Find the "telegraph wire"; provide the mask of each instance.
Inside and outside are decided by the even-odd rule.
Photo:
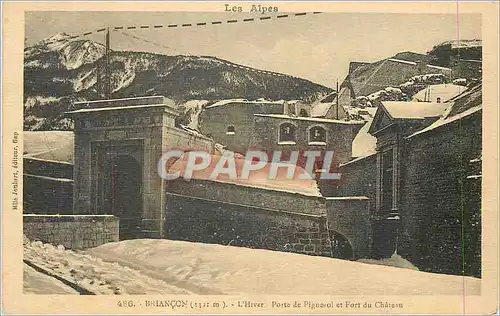
[[[151,44],[160,47],[165,48],[169,50],[171,50],[181,55],[184,55],[181,52],[173,48],[160,43],[149,40],[148,39],[139,37],[128,33],[124,31],[119,31],[117,32],[128,37],[130,37],[136,40]]]
[[[166,24],[146,25],[142,25],[118,26],[110,27],[111,30],[136,30],[168,28],[184,28],[201,26],[216,25],[239,23],[243,23],[261,21],[265,20],[278,19],[289,18],[297,16],[314,15],[322,13],[323,12],[300,12],[302,13],[283,14],[275,16],[268,16],[252,18],[235,19],[220,21],[203,22],[193,23]],[[107,31],[107,28],[101,28],[94,31],[89,31],[76,35],[65,38],[55,40],[46,42],[42,44],[51,44],[64,41],[68,39],[75,39]],[[25,47],[24,50],[25,50],[30,47]]]
[[[258,69],[247,66],[237,64],[229,62],[224,60],[219,60],[229,66],[246,70],[258,73],[266,74],[271,75],[278,77],[282,77],[295,78],[294,76],[289,75],[271,71]],[[147,39],[143,38],[127,33],[123,31],[116,31],[124,35],[132,38],[136,40],[151,44],[157,46],[171,50],[179,54],[180,55],[186,55],[186,54],[179,51],[163,44]]]

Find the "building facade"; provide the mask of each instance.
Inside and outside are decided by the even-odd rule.
[[[374,248],[375,256],[387,256],[396,251],[422,270],[442,273],[474,275],[480,277],[481,257],[481,188],[481,119],[482,99],[481,86],[477,86],[446,103],[436,104],[422,102],[414,104],[414,111],[408,112],[400,104],[384,103],[378,110],[369,130],[377,139],[376,153],[343,164],[340,168],[344,176],[341,192],[347,195],[364,195],[375,201],[371,211],[374,224]]]

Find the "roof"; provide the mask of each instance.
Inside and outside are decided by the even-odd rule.
[[[279,119],[296,120],[315,122],[322,123],[335,123],[339,124],[356,125],[364,124],[364,121],[350,120],[351,121],[342,120],[338,120],[328,119],[313,117],[298,117],[279,114],[254,114],[254,116],[262,117],[266,117]]]
[[[478,85],[463,93],[451,99],[453,103],[449,110],[444,117],[450,117],[461,113],[473,107],[478,106],[482,104],[482,85]]]
[[[431,124],[425,128],[414,133],[408,136],[407,138],[411,138],[417,135],[419,135],[435,129],[439,127],[443,126],[456,121],[470,116],[482,110],[482,105],[480,105],[471,108],[465,111],[453,116],[445,118],[442,118]]]
[[[439,84],[437,85],[431,85],[424,89],[416,93],[413,97],[413,101],[426,101],[437,102],[438,96],[443,103],[454,97],[467,90],[467,87],[459,85],[449,84]]]
[[[47,161],[66,163],[73,163],[74,155],[74,133],[70,131],[25,131],[23,134],[23,153],[24,157]]]
[[[124,98],[112,99],[96,100],[84,101],[80,101],[73,103],[76,105],[100,105],[98,104],[105,105],[104,107],[113,106],[117,104],[122,105],[128,104],[129,105],[140,105],[141,103],[154,104],[162,104],[167,102],[171,100],[163,96],[144,96],[142,97],[136,97]]]
[[[345,165],[350,165],[351,163],[355,163],[363,160],[369,157],[371,157],[375,155],[377,153],[375,152],[376,153],[366,154],[368,155],[358,157],[344,163],[340,163],[339,166],[340,167],[347,166]]]
[[[337,91],[334,91],[323,98],[312,104],[311,109],[311,116],[314,117],[325,117],[327,114],[332,105],[336,104]]]
[[[399,54],[391,58],[384,59],[367,65],[357,67],[351,72],[346,80],[350,81],[356,97],[361,96],[366,96],[377,91],[382,90],[388,87],[397,87],[401,84],[407,81],[412,77],[417,75],[435,73],[440,73],[447,74],[451,73],[451,69],[447,68],[430,65],[426,65],[426,67],[419,67],[414,56],[410,60],[398,59],[406,56]],[[407,56],[411,52],[406,52]],[[395,58],[397,56],[400,58]]]
[[[297,102],[296,100],[290,101],[278,100],[280,101],[271,101],[263,99],[259,99],[251,101],[246,99],[226,99],[217,102],[209,106],[205,107],[205,109],[217,107],[232,104],[283,104],[286,102]]]
[[[85,108],[67,112],[64,113],[67,114],[71,114],[86,113],[93,112],[106,111],[127,110],[140,109],[153,108],[170,107],[170,105],[168,104],[149,104],[148,105],[144,105],[122,106],[118,106],[99,108]]]
[[[482,85],[478,85],[456,97],[446,103],[448,106],[441,118],[423,129],[418,131],[407,137],[408,138],[422,134],[448,124],[470,116],[482,110]]]
[[[201,170],[197,170],[193,171],[192,179],[217,182],[246,187],[250,187],[268,190],[280,191],[305,195],[312,196],[322,196],[314,179],[299,179],[297,176],[306,172],[303,168],[296,166],[294,177],[288,180],[286,176],[287,168],[278,168],[277,179],[269,179],[269,171],[272,166],[279,166],[281,167],[290,166],[289,164],[268,162],[264,168],[250,172],[248,179],[242,179],[240,175],[246,160],[234,155],[230,156],[234,159],[237,179],[232,179],[226,174],[219,173],[216,179],[210,179],[210,175],[223,155],[211,155],[211,162],[210,166]],[[168,169],[169,173],[179,172],[183,175],[190,154],[186,153],[175,161]]]
[[[373,119],[371,117],[359,131],[353,140],[352,145],[352,157],[356,157],[355,158],[373,154],[376,152],[376,148],[377,138],[370,134],[369,133],[369,129]]]
[[[416,102],[395,101],[382,101],[383,106],[387,111],[390,116],[394,119],[422,119],[432,117],[440,117],[445,111],[449,104],[445,103]]]
[[[441,47],[451,45],[452,50],[453,49],[460,48],[481,47],[482,47],[482,40],[480,39],[470,39],[466,40],[454,40],[446,41],[435,46],[433,49],[434,50]]]

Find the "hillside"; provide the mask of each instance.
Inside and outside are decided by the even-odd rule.
[[[306,80],[282,74],[250,68],[214,57],[202,56],[169,56],[145,52],[111,51],[110,58],[112,98],[143,96],[148,95],[163,95],[174,100],[179,104],[195,99],[214,101],[227,98],[239,98],[254,99],[263,98],[271,100],[288,100],[297,99],[307,101],[313,101],[332,90]],[[98,76],[104,84],[104,46],[90,40],[74,38],[62,32],[25,49],[24,72],[24,98],[25,130],[71,130],[71,122],[63,117],[62,113],[70,109],[72,102],[97,99]]]

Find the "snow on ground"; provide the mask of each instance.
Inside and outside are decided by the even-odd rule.
[[[122,266],[137,270],[143,274],[165,282],[186,288],[195,293],[204,294],[222,293],[227,294],[259,294],[364,295],[382,294],[387,295],[406,295],[410,294],[433,295],[459,295],[465,291],[468,295],[479,294],[481,281],[477,278],[428,273],[412,270],[323,257],[318,257],[265,250],[166,240],[156,240],[138,239],[106,244],[86,251],[86,254],[98,257],[104,261],[117,262]]]
[[[23,273],[23,292],[26,294],[46,294],[44,295],[53,294],[79,294],[77,291],[54,278],[46,275],[37,271],[28,265],[24,264]]]
[[[24,259],[50,272],[77,284],[81,287],[98,294],[190,294],[191,292],[183,288],[173,285],[173,282],[169,283],[157,278],[151,278],[137,270],[122,266],[115,262],[105,262],[101,259],[84,253],[67,250],[62,246],[57,247],[37,241],[31,242],[25,240],[24,253]],[[54,290],[54,283],[40,282],[39,278],[34,278],[29,270],[25,269],[25,274],[29,275],[25,280],[25,290],[33,292],[41,292],[45,295]],[[54,278],[53,282],[57,282]]]
[[[358,262],[379,265],[396,267],[409,269],[418,271],[418,268],[402,257],[396,253],[395,253],[390,257],[392,258],[374,259],[359,259]]]
[[[374,293],[388,295],[420,294],[425,295],[460,295],[464,291],[469,295],[479,294],[481,281],[475,278],[429,273],[417,271],[407,261],[396,255],[389,259],[381,260],[362,260],[374,264],[264,250],[219,245],[155,239],[138,239],[105,244],[85,251],[72,251],[39,242],[24,241],[24,259],[54,274],[76,283],[81,287],[98,294],[273,294],[348,295],[370,295]],[[38,273],[25,264],[24,281],[25,292],[45,294],[66,293],[76,293],[54,278]],[[405,266],[410,269],[383,266],[379,264]]]

